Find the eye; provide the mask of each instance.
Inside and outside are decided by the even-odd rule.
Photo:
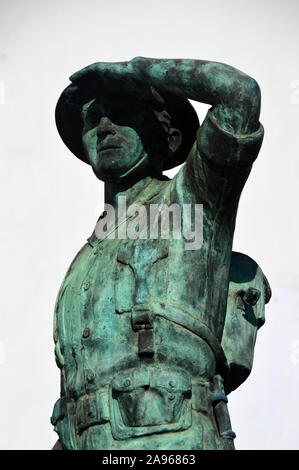
[[[88,110],[88,111],[83,119],[84,124],[83,129],[84,132],[87,132],[96,127],[97,127],[98,124],[101,118],[101,114],[98,110],[94,109],[93,109]]]

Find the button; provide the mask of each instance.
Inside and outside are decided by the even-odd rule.
[[[174,381],[170,381],[169,384],[170,387],[173,388],[174,388],[176,383]]]
[[[131,384],[131,380],[130,379],[126,379],[124,382],[124,386],[127,387],[129,387]]]
[[[90,281],[85,281],[83,284],[83,288],[84,290],[88,290],[90,286]]]
[[[83,332],[83,335],[81,335],[85,338],[88,338],[90,335],[90,328],[85,328]]]
[[[91,383],[94,381],[95,377],[95,375],[93,371],[91,370],[87,370],[86,377],[88,382]]]
[[[170,399],[168,400],[172,400],[171,401],[175,399],[175,398],[174,394],[170,394],[168,398]]]

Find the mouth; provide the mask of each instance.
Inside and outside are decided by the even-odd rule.
[[[98,148],[98,152],[105,152],[107,150],[117,150],[121,148],[121,146],[119,145],[105,144],[107,145],[100,145]]]
[[[120,140],[112,139],[105,139],[104,141],[98,142],[97,149],[98,153],[99,152],[110,150],[116,150],[121,148],[121,143],[118,141]]]
[[[121,148],[120,146],[112,145],[104,145],[106,146],[102,146],[98,147],[98,152],[101,152],[109,150],[116,150]]]

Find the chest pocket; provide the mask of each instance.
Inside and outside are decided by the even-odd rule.
[[[179,370],[154,368],[150,369],[143,367],[121,372],[112,380],[110,395],[110,411],[112,432],[115,439],[120,439],[170,431],[179,431],[191,427],[191,381],[187,373]]]

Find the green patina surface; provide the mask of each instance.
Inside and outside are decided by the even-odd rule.
[[[260,92],[255,81],[240,71],[224,64],[187,59],[168,60],[137,58],[125,63],[96,63],[71,76],[72,83],[62,94],[56,109],[57,127],[64,142],[77,157],[91,165],[96,176],[105,183],[105,203],[117,208],[121,196],[125,196],[129,204],[139,202],[149,214],[151,204],[176,204],[183,209],[184,204],[203,204],[203,243],[199,249],[186,249],[184,238],[177,239],[171,229],[169,237],[119,238],[119,231],[129,226],[131,219],[116,222],[115,236],[98,238],[96,230],[78,253],[64,279],[56,301],[54,331],[56,362],[61,371],[61,398],[56,402],[51,420],[60,438],[56,448],[75,449],[233,449],[234,434],[231,428],[226,396],[246,379],[251,370],[257,329],[264,323],[264,307],[271,295],[270,287],[259,266],[250,257],[231,251],[239,197],[263,140],[263,128],[259,122]],[[201,126],[188,99],[209,103],[213,106]],[[172,181],[163,176],[163,170],[183,164]],[[159,212],[155,223],[159,226],[162,217]]]

